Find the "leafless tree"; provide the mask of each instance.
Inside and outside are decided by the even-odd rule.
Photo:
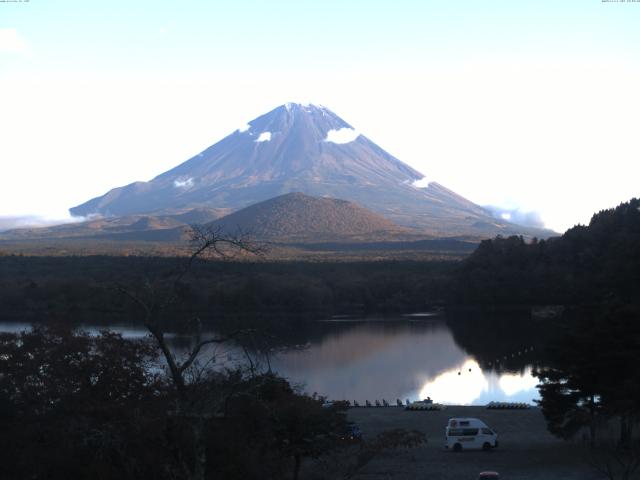
[[[143,323],[160,350],[166,364],[172,384],[176,392],[176,416],[187,420],[191,428],[193,451],[192,466],[184,466],[186,476],[193,480],[204,480],[206,471],[206,444],[204,435],[206,422],[213,416],[214,408],[210,402],[203,401],[203,397],[190,387],[189,378],[189,369],[194,367],[204,348],[209,345],[225,343],[234,340],[239,341],[251,333],[247,330],[240,330],[223,335],[216,335],[203,338],[201,321],[196,317],[192,323],[195,342],[183,358],[179,358],[167,341],[165,329],[162,320],[162,314],[178,300],[180,286],[192,269],[196,261],[208,258],[226,259],[246,254],[253,255],[263,255],[263,249],[250,241],[241,233],[229,235],[221,230],[205,226],[190,226],[191,240],[191,253],[178,269],[166,279],[159,281],[144,280],[138,285],[118,285],[118,290],[133,301],[143,313]]]

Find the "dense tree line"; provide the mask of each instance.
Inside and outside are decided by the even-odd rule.
[[[345,313],[363,314],[420,310],[442,301],[447,293],[447,277],[456,262],[358,262],[354,263],[272,262],[260,259],[249,261],[220,261],[198,260],[194,266],[192,275],[180,284],[180,300],[167,315],[173,316],[198,314],[204,321],[231,317],[245,316],[299,320]],[[135,321],[139,312],[114,286],[118,283],[126,284],[142,280],[154,282],[171,276],[181,265],[182,258],[89,256],[83,257],[40,257],[0,256],[0,303],[4,319],[44,322],[58,319],[70,322],[101,323],[115,321]]]
[[[526,241],[521,237],[497,238],[483,241],[472,255],[462,263],[452,282],[452,299],[455,303],[492,305],[499,304],[521,305],[550,304],[580,305],[614,301],[625,303],[638,301],[640,288],[640,199],[634,199],[613,209],[601,211],[593,216],[588,226],[575,226],[563,235],[545,240]]]

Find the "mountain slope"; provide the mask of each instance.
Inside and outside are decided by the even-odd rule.
[[[250,122],[247,129],[238,130],[189,160],[147,182],[136,182],[110,191],[70,210],[73,215],[127,215],[197,207],[225,208],[235,210],[280,195],[296,191],[315,196],[326,196],[353,201],[401,225],[419,227],[429,234],[442,235],[470,235],[491,236],[497,234],[530,233],[542,235],[539,230],[522,228],[494,218],[484,209],[434,182],[422,189],[413,185],[424,176],[386,152],[361,134],[335,142],[334,138],[354,133],[350,125],[325,107],[294,104],[286,104]]]

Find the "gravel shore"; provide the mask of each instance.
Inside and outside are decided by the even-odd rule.
[[[394,451],[383,454],[366,466],[357,478],[371,480],[375,479],[476,480],[480,471],[491,470],[499,472],[502,480],[599,480],[603,478],[589,463],[587,451],[578,444],[562,441],[548,433],[543,415],[538,408],[522,410],[490,410],[483,407],[450,406],[441,411],[407,411],[400,407],[362,408],[351,408],[347,417],[359,425],[365,438],[370,438],[382,431],[395,428],[416,429],[426,434],[428,441],[426,445],[407,451]],[[458,453],[443,449],[446,421],[452,417],[472,417],[481,419],[499,434],[499,447],[491,452],[469,451]]]

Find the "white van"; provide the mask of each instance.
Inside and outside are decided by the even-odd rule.
[[[476,418],[450,418],[445,431],[445,448],[458,452],[464,449],[481,449],[487,451],[498,446],[497,434],[483,422]]]

